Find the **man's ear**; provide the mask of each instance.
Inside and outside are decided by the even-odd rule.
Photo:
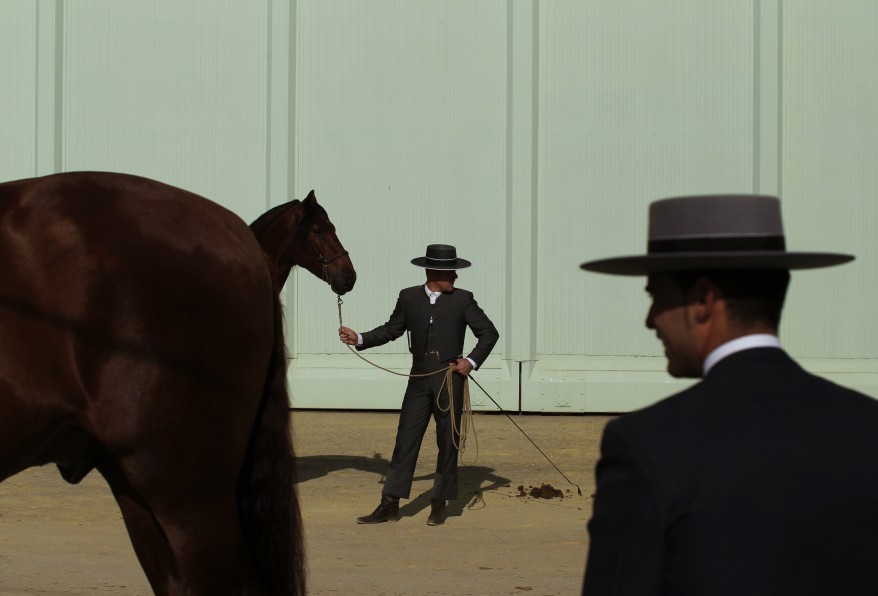
[[[707,322],[716,315],[716,310],[723,297],[721,290],[717,284],[708,277],[702,276],[697,279],[690,290],[689,303],[694,310],[694,317],[696,322],[701,323]]]

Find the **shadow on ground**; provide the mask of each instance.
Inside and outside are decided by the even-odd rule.
[[[343,455],[320,455],[297,457],[296,461],[298,468],[298,480],[300,484],[323,477],[333,472],[350,469],[373,473],[378,477],[377,484],[383,484],[389,461],[377,453],[371,457]],[[459,499],[449,502],[447,510],[448,516],[460,516],[464,508],[479,508],[485,506],[482,493],[509,486],[511,480],[496,474],[492,467],[461,465],[459,469]],[[425,491],[409,500],[400,509],[400,517],[411,517],[430,507],[431,491]],[[415,476],[414,481],[433,479],[434,474]],[[376,504],[379,491],[376,491]]]

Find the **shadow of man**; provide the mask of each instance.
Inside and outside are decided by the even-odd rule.
[[[494,491],[500,488],[509,486],[511,481],[507,478],[497,475],[494,469],[482,466],[462,465],[459,468],[459,498],[448,502],[446,512],[448,517],[460,517],[465,509],[481,509],[488,506],[484,498],[484,493]],[[432,490],[426,490],[400,508],[400,517],[413,517],[423,510],[429,509]],[[417,480],[429,480],[434,478],[434,473],[414,478]]]
[[[373,473],[379,477],[378,484],[384,484],[384,477],[390,462],[379,453],[375,453],[372,457],[344,455],[321,455],[297,457],[298,482],[302,483],[319,478],[340,470],[353,469]],[[460,498],[449,502],[446,515],[460,517],[465,509],[480,509],[487,506],[483,494],[507,486],[512,482],[507,478],[495,474],[493,468],[471,465],[460,465],[459,470],[459,490]],[[430,506],[431,490],[427,490],[407,502],[399,511],[400,517],[413,517]],[[434,479],[434,473],[414,477],[414,481]]]
[[[382,457],[380,453],[375,453],[372,457],[345,455],[320,455],[300,457],[296,456],[296,461],[298,473],[298,483],[302,483],[325,476],[332,472],[348,469],[352,469],[375,473],[381,477],[379,483],[384,483],[384,475],[389,465],[389,460]]]

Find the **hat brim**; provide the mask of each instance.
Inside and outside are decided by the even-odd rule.
[[[456,270],[466,268],[471,266],[471,262],[461,258],[457,258],[453,260],[449,260],[441,265],[436,264],[435,260],[428,263],[427,257],[418,257],[411,260],[411,263],[416,266],[428,269],[437,270]]]
[[[634,276],[663,272],[678,271],[744,269],[775,269],[796,270],[820,268],[838,265],[855,260],[853,255],[830,253],[760,251],[739,251],[730,253],[710,252],[700,252],[627,256],[595,260],[583,263],[580,268],[588,271],[608,274]]]

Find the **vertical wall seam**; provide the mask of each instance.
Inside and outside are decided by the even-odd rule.
[[[517,390],[518,402],[517,410],[520,415],[523,411],[523,391],[522,387],[523,385],[522,381],[524,370],[523,362],[519,361],[518,363],[517,372],[518,380],[517,384],[518,392]]]
[[[53,169],[55,173],[63,171],[63,164],[64,152],[63,148],[64,136],[63,132],[64,122],[63,114],[64,94],[63,90],[64,80],[65,60],[64,62],[66,40],[64,34],[66,14],[64,10],[64,0],[55,0],[55,60],[54,119],[54,158]]]
[[[776,155],[777,165],[777,188],[778,196],[783,196],[783,97],[784,90],[783,87],[783,0],[777,0],[778,4],[777,25],[777,75],[778,79],[777,84],[778,91],[777,92],[776,115],[777,121],[777,151]]]
[[[761,144],[762,134],[761,127],[762,123],[761,112],[763,103],[761,95],[762,91],[761,79],[762,75],[762,11],[761,0],[754,0],[753,7],[753,117],[752,125],[753,155],[752,189],[755,194],[759,194],[761,190]]]
[[[287,177],[288,183],[287,193],[295,192],[297,180],[296,158],[298,153],[297,134],[297,124],[298,112],[297,89],[298,68],[297,59],[297,46],[299,38],[298,25],[298,0],[292,0],[290,6],[289,24],[288,31],[289,38],[288,45],[289,58],[288,73],[288,128],[287,132],[288,138],[288,173]]]
[[[531,275],[530,291],[531,295],[532,315],[529,321],[531,328],[530,337],[529,356],[535,363],[537,359],[537,321],[540,310],[538,301],[539,261],[538,257],[539,237],[539,183],[540,179],[539,160],[540,124],[539,120],[540,108],[539,96],[540,92],[540,77],[539,60],[540,38],[539,34],[540,24],[540,9],[539,0],[533,0],[531,60],[532,64],[532,79],[531,83],[532,101],[531,128],[532,132],[531,139],[532,144],[531,155],[531,229],[532,240],[531,263],[530,269]]]
[[[41,4],[38,0],[35,4],[35,19],[34,23],[35,33],[34,38],[35,74],[33,84],[34,97],[33,110],[33,120],[35,124],[33,132],[34,137],[33,152],[33,176],[39,175],[40,165],[39,153],[41,145],[40,140],[41,120],[40,96],[41,55],[40,49],[41,37]]]
[[[514,102],[513,98],[514,90],[514,58],[513,53],[514,21],[513,0],[507,0],[506,20],[507,24],[506,45],[506,144],[505,168],[506,196],[506,233],[505,294],[506,298],[504,322],[508,330],[514,315],[509,299],[513,296],[513,269],[514,258],[512,241],[515,215],[514,186],[513,170],[514,162],[513,154],[514,150]],[[511,334],[504,334],[508,338],[504,343],[504,354],[511,359],[513,351],[512,338]]]
[[[753,9],[753,192],[782,196],[781,180],[782,176],[782,85],[783,81],[781,57],[783,52],[781,35],[782,27],[780,0],[754,0]]]
[[[266,97],[265,102],[265,189],[264,206],[266,211],[271,208],[272,204],[273,181],[272,176],[272,115],[273,101],[272,96],[274,71],[273,66],[273,10],[274,0],[269,0],[267,4],[266,27],[266,42],[265,93]]]
[[[296,192],[298,179],[297,164],[298,147],[297,130],[298,109],[297,86],[298,71],[297,54],[297,47],[299,42],[298,21],[299,0],[291,0],[289,8],[288,36],[287,97],[287,174],[285,178],[287,185],[285,199],[290,198],[291,194]],[[293,267],[285,287],[287,295],[286,305],[292,305],[293,313],[289,315],[289,307],[285,321],[287,356],[289,360],[297,358],[297,347],[299,343],[298,331],[299,326],[295,324],[299,309],[295,307],[298,303],[298,267]]]

